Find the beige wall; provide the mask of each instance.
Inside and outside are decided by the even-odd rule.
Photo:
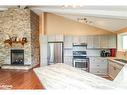
[[[41,13],[39,16],[39,33],[43,35],[44,35],[44,13]]]
[[[126,33],[127,31],[127,27],[122,29],[121,29],[115,32],[118,34],[122,33]]]
[[[112,32],[105,30],[99,28],[84,24],[76,22],[77,21],[73,21],[60,16],[58,16],[54,14],[49,13],[45,13],[44,16],[44,24],[43,28],[44,26],[44,31],[41,33],[46,35],[57,34],[72,35],[91,35],[106,34],[112,34]]]

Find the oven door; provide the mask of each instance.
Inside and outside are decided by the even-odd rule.
[[[76,68],[80,68],[80,69],[85,71],[89,71],[89,62],[90,61],[86,60],[81,61],[83,60],[79,61],[81,60],[74,60],[74,65],[72,65]]]

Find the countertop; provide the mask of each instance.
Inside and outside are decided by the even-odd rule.
[[[127,64],[126,63],[114,60],[115,59],[122,59],[124,58],[112,57],[107,57],[95,56],[88,56],[90,57],[94,57],[100,59],[107,59],[116,63],[123,65]]]
[[[113,83],[113,81],[110,81],[105,79],[92,74],[84,71],[77,68],[75,68],[65,64],[61,64],[57,63],[58,64],[54,64],[49,66],[37,68],[34,69],[35,72],[46,89],[63,89],[61,90],[66,89],[93,89],[91,88],[96,89],[96,88],[103,89],[115,89],[120,87],[116,85],[118,84]]]
[[[121,62],[113,59],[123,59],[121,58],[115,57],[111,57],[107,59],[111,61],[112,61],[121,65],[123,65],[127,64],[127,63]]]

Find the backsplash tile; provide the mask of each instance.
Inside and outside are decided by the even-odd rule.
[[[127,52],[117,51],[117,56],[115,57],[121,58],[127,60]]]

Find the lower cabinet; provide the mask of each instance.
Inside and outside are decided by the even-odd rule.
[[[100,68],[96,67],[98,68],[91,68],[91,73],[92,73],[96,75],[103,76],[107,76],[107,68]]]
[[[107,59],[99,57],[90,57],[90,73],[101,76],[107,76],[107,62],[108,64]]]
[[[69,56],[65,56],[67,57],[64,57],[64,63],[68,65],[72,66],[73,61],[73,57]]]
[[[42,58],[41,61],[41,66],[47,66],[48,62],[47,58]]]
[[[115,78],[120,71],[122,69],[123,65],[117,63],[109,60],[108,63],[108,74],[112,79],[116,79]]]

